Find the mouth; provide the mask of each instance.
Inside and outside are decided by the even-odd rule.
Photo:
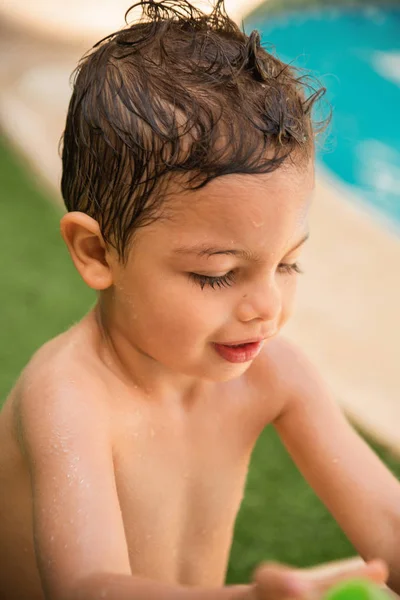
[[[226,344],[213,343],[215,349],[220,356],[229,362],[234,363],[239,363],[248,362],[254,359],[260,351],[264,342],[264,338],[253,338],[252,340]]]

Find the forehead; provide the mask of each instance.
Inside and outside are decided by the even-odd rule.
[[[219,241],[249,244],[264,240],[280,242],[284,237],[288,240],[306,228],[307,217],[314,186],[314,170],[312,164],[301,171],[295,168],[281,168],[269,174],[255,175],[230,175],[216,178],[200,190],[178,194],[167,202],[168,224],[170,243],[177,243],[192,241]]]

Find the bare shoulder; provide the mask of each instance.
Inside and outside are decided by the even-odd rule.
[[[107,420],[107,403],[96,358],[89,347],[84,348],[79,345],[79,329],[76,331],[70,330],[49,341],[36,351],[24,369],[5,403],[1,418],[3,426],[12,434],[19,446],[23,445],[24,432],[31,429],[45,432],[64,423],[66,428],[78,420],[82,423],[86,419],[98,427]]]
[[[261,399],[266,402],[267,418],[268,422],[274,421],[282,415],[294,399],[304,394],[309,388],[318,383],[319,377],[318,372],[305,352],[295,343],[284,336],[280,335],[265,344],[263,349],[249,370],[249,375],[259,391]],[[273,413],[268,409],[272,399],[273,401]]]

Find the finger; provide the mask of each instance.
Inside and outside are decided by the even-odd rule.
[[[312,589],[312,584],[302,577],[300,572],[293,568],[284,565],[270,562],[272,563],[264,563],[255,570],[253,576],[260,598],[265,598],[269,600],[282,600],[282,598],[297,598],[301,599],[307,597]]]
[[[372,560],[367,563],[359,557],[337,561],[310,568],[300,572],[308,581],[312,582],[317,586],[319,590],[324,590],[338,582],[353,578],[361,578],[370,580],[378,584],[386,583],[389,574],[387,566],[385,562],[379,559]]]
[[[359,573],[365,569],[366,565],[365,561],[360,557],[352,557],[348,559],[343,559],[307,568],[305,572],[310,575],[314,581],[328,577],[343,576],[349,575],[353,576],[355,574]]]
[[[380,559],[374,559],[368,562],[367,561],[368,578],[378,584],[382,584],[386,583],[389,577],[389,570],[388,566],[386,562]]]

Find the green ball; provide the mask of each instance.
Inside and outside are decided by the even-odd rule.
[[[329,589],[323,597],[323,600],[390,600],[390,595],[375,584],[362,579],[353,579],[337,584]]]

